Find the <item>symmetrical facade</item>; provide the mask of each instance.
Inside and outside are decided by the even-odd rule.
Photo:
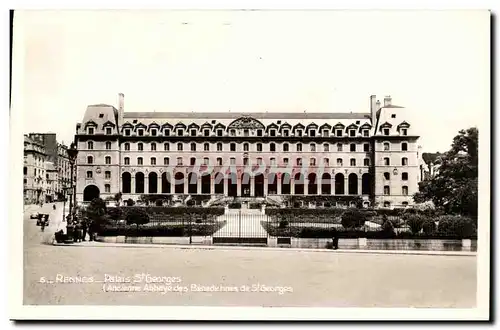
[[[407,119],[407,109],[393,105],[390,97],[386,97],[382,106],[375,96],[370,97],[370,111],[365,113],[232,113],[124,112],[124,96],[120,93],[118,110],[110,105],[100,104],[88,106],[82,123],[77,124],[75,139],[78,147],[76,192],[78,201],[88,201],[97,196],[107,198],[121,191],[124,199],[138,199],[141,194],[194,194],[258,197],[293,195],[305,195],[362,196],[365,206],[398,207],[412,204],[412,196],[418,189],[419,173],[417,136]]]

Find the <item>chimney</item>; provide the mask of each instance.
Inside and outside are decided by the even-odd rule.
[[[370,98],[370,105],[371,119],[372,125],[374,125],[376,117],[377,106],[376,103],[376,95],[371,95]]]
[[[118,125],[120,128],[122,124],[123,126],[124,110],[124,95],[123,93],[119,93],[118,111],[119,115],[118,121]]]
[[[384,107],[392,106],[391,105],[392,100],[391,96],[385,96],[384,101]]]

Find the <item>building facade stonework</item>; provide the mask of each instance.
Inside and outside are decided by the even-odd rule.
[[[136,199],[145,194],[160,194],[263,197],[326,195],[331,196],[361,196],[364,206],[387,207],[402,207],[413,203],[412,196],[418,189],[420,178],[418,136],[409,122],[406,108],[392,104],[392,98],[386,97],[382,105],[374,96],[370,96],[370,111],[361,113],[239,113],[124,112],[124,96],[120,93],[118,109],[110,105],[100,104],[88,106],[82,122],[77,124],[75,139],[79,152],[76,162],[76,196],[78,202],[87,202],[96,197],[111,198],[118,192],[123,193],[123,199]]]
[[[43,202],[45,202],[46,188],[46,162],[47,156],[43,142],[38,139],[32,138],[27,135],[24,135],[24,154],[23,177],[23,184],[24,204],[33,204]]]

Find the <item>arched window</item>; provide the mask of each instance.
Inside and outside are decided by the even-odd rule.
[[[342,166],[343,165],[343,161],[342,158],[337,158],[337,166]]]
[[[156,151],[156,143],[151,143],[151,151]]]
[[[316,159],[314,158],[310,158],[310,166],[316,166]]]
[[[142,157],[138,157],[137,160],[137,165],[143,165],[143,158]]]
[[[178,151],[182,151],[183,149],[183,144],[182,143],[178,143],[177,145],[177,149]]]
[[[403,166],[407,166],[408,164],[408,158],[404,157],[402,159],[402,164]]]
[[[105,191],[106,193],[110,193],[111,187],[109,184],[105,184]]]
[[[164,165],[169,165],[169,157],[164,157]]]
[[[164,143],[164,151],[169,151],[170,147],[169,149],[169,143],[167,142],[168,143]]]
[[[329,152],[329,144],[326,143],[322,146],[324,147],[324,152]]]
[[[408,144],[405,142],[404,141],[401,145],[401,150],[403,151],[407,151],[408,149]]]
[[[301,143],[297,143],[296,147],[296,151],[299,152],[303,151],[302,150],[302,144]]]
[[[130,165],[130,158],[129,157],[125,157],[124,160],[124,164],[126,165]]]
[[[126,151],[130,151],[130,144],[129,143],[125,143],[124,146],[124,150]]]
[[[288,143],[284,143],[283,146],[283,150],[284,152],[288,152],[289,150],[289,144]]]
[[[151,157],[150,162],[151,165],[156,165],[156,158],[155,157]]]
[[[109,142],[106,142],[105,146],[106,150],[110,150],[111,148],[111,144],[112,146],[111,142],[107,141]]]
[[[204,143],[204,151],[209,151],[210,147],[209,143]]]
[[[249,151],[249,144],[248,143],[244,143],[243,146],[243,151]]]
[[[271,152],[275,152],[276,150],[276,148],[275,143],[270,143],[270,150]]]
[[[387,157],[385,157],[384,160],[384,165],[388,166],[389,164],[390,166],[390,159]]]
[[[93,142],[91,141],[90,140],[87,144],[87,149],[92,150],[93,150]]]
[[[196,151],[196,143],[191,143],[190,148],[191,146],[191,151]]]
[[[138,143],[138,149],[139,151],[143,151],[143,143]]]
[[[388,142],[384,142],[383,145],[383,150],[386,151],[390,151],[390,143]]]
[[[105,159],[105,164],[107,165],[111,164],[111,157],[110,156],[106,156]]]
[[[408,194],[408,186],[402,186],[402,195],[403,195],[407,196]]]
[[[93,164],[93,157],[92,156],[88,156],[87,159],[87,164]]]
[[[356,166],[356,159],[352,158],[350,160],[350,166]]]

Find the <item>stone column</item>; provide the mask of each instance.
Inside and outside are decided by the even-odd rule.
[[[349,194],[348,180],[348,176],[346,173],[344,181],[344,194],[347,195]]]
[[[186,175],[183,180],[184,180],[183,185],[184,183],[184,194],[188,194],[189,183],[189,179],[188,175]]]
[[[309,179],[304,176],[303,184],[304,190],[304,195],[308,195],[309,193],[308,189],[309,183]]]
[[[149,176],[145,175],[144,178],[144,194],[148,194],[149,192]]]
[[[161,193],[163,192],[162,189],[162,177],[161,172],[159,176],[158,174],[157,181],[157,193]]]
[[[264,196],[267,196],[268,194],[268,175],[264,174],[263,188],[263,192]],[[275,182],[277,179],[278,178],[275,178]]]
[[[323,184],[322,179],[323,181],[322,176],[322,174],[319,174],[321,175],[316,178],[317,182],[317,187],[318,195],[321,195],[322,193],[322,186]]]
[[[201,188],[202,185],[201,176],[198,176],[197,179],[197,194],[201,194],[201,190],[202,186]]]
[[[131,175],[131,193],[134,194],[136,193],[135,176],[133,175]]]
[[[255,197],[255,178],[252,174],[250,177],[250,196]]]
[[[278,177],[276,177],[277,193],[277,195],[281,195],[282,193],[281,179],[278,179]]]
[[[332,175],[331,180],[331,195],[335,195],[335,177],[336,176]]]
[[[241,186],[242,184],[241,179],[242,179],[239,175],[236,179],[237,183],[237,196],[241,196]]]
[[[358,195],[362,195],[362,179],[360,176],[358,179],[358,189],[357,193]]]
[[[290,194],[293,195],[295,194],[295,180],[294,178],[290,178]]]
[[[211,180],[210,181],[210,189],[209,193],[212,194],[216,193],[215,192],[215,175],[210,175]]]

